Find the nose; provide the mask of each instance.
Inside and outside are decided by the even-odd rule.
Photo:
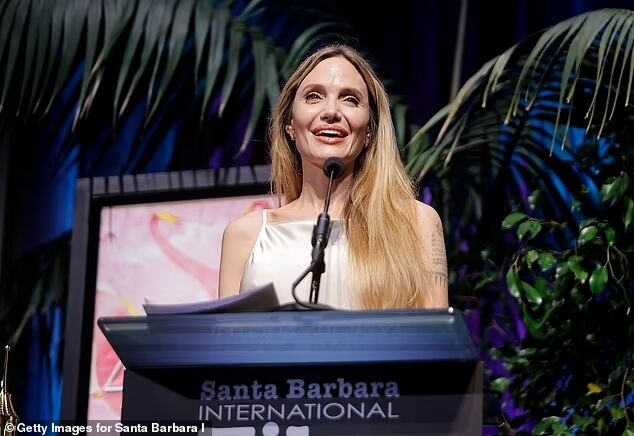
[[[339,121],[341,118],[341,116],[338,105],[338,101],[335,99],[326,99],[323,109],[320,115],[321,120],[330,123]]]

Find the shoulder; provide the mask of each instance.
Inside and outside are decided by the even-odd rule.
[[[224,232],[223,240],[242,241],[247,241],[253,239],[255,239],[262,225],[262,218],[263,212],[260,210],[250,212],[240,217],[229,223]]]
[[[255,243],[261,227],[263,211],[254,211],[243,216],[231,222],[226,228],[223,234],[219,276],[219,297],[225,297],[239,293],[241,279],[248,259]]]
[[[438,231],[442,232],[442,224],[441,219],[439,215],[435,209],[431,206],[427,204],[423,203],[419,201],[415,201],[415,205],[419,221],[421,225],[423,230],[432,231]]]

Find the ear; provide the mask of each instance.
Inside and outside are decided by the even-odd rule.
[[[290,137],[292,141],[295,141],[294,131],[293,127],[289,124],[290,125],[286,125],[285,129],[287,133]]]
[[[366,148],[368,147],[370,143],[370,139],[371,135],[369,131],[368,132],[367,130],[366,135],[364,142],[364,148]]]

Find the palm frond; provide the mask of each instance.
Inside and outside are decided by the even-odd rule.
[[[557,216],[570,214],[570,204],[580,193],[579,186],[589,186],[591,190],[596,188],[595,176],[590,168],[585,168],[575,159],[576,147],[600,141],[609,146],[618,142],[619,128],[613,121],[627,119],[632,76],[634,72],[634,11],[607,9],[592,12],[571,18],[520,43],[487,63],[462,88],[454,101],[420,131],[425,134],[443,122],[435,143],[408,160],[408,168],[415,169],[418,177],[432,176],[444,180],[459,175],[461,171],[468,171],[484,196],[497,183],[507,184],[496,188],[515,193],[506,198],[507,205],[526,197],[526,193],[538,188],[544,190],[549,209]],[[503,171],[505,181],[498,179]],[[475,210],[464,213],[475,215]],[[554,144],[562,145],[556,151]]]
[[[262,112],[266,100],[272,101],[279,91],[279,83],[287,71],[287,67],[302,58],[315,41],[336,27],[331,23],[318,23],[295,32],[297,44],[287,48],[266,35],[259,20],[268,6],[261,0],[235,4],[229,1],[203,0],[61,0],[53,2],[42,0],[8,0],[0,6],[0,112],[28,117],[47,113],[78,63],[83,61],[83,72],[74,124],[87,115],[102,85],[106,68],[116,71],[112,112],[115,121],[129,108],[132,98],[140,91],[146,95],[148,106],[147,119],[152,118],[163,103],[177,71],[183,64],[188,52],[194,52],[194,84],[201,80],[201,121],[205,116],[214,96],[221,102],[213,108],[221,116],[232,101],[243,100],[242,88],[238,94],[234,91],[243,76],[254,80],[251,115],[241,147],[246,145]]]

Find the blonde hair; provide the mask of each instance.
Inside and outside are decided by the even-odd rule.
[[[388,94],[368,62],[355,50],[346,46],[335,45],[322,48],[303,61],[283,87],[270,120],[269,133],[272,172],[271,177],[272,189],[278,200],[284,197],[287,203],[299,198],[302,186],[301,157],[284,129],[291,122],[293,101],[300,84],[319,62],[332,57],[343,57],[357,69],[367,86],[370,100],[369,143],[356,160],[349,200],[343,212],[349,244],[349,256],[352,278],[351,288],[356,292],[356,304],[360,309],[422,308],[431,304],[429,274],[423,271],[423,265],[428,265],[424,256],[419,218],[415,204],[415,191],[401,160],[391,116]]]

